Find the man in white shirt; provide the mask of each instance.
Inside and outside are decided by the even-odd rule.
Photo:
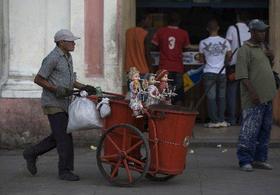
[[[235,67],[237,56],[238,48],[242,46],[244,42],[245,41],[249,40],[251,36],[249,32],[249,29],[245,22],[246,18],[246,13],[242,12],[238,13],[237,14],[237,23],[234,25],[229,26],[229,27],[226,34],[226,39],[230,42],[231,48],[233,55],[231,60],[229,64],[230,65],[227,69],[228,76],[227,85],[227,89],[226,96],[227,102],[226,106],[227,110],[227,123],[228,121],[231,125],[235,125],[237,124],[236,113],[237,104],[237,99],[239,96],[239,81],[235,80],[234,73],[235,75]]]
[[[207,28],[210,36],[204,40],[200,41],[199,48],[199,52],[202,60],[205,64],[204,73],[203,77],[205,90],[207,98],[208,115],[211,121],[204,126],[211,128],[223,127],[227,127],[230,125],[225,121],[224,117],[226,100],[225,96],[226,90],[226,81],[225,70],[223,69],[224,65],[225,59],[229,60],[231,55],[231,50],[229,42],[223,38],[218,35],[219,27],[217,20],[212,20],[208,23]]]

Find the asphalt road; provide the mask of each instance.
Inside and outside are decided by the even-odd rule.
[[[38,174],[32,177],[25,168],[25,162],[21,156],[22,150],[14,150],[10,151],[4,150],[0,150],[0,194],[3,195],[96,195],[139,195],[143,194],[148,195],[168,195],[172,194],[181,195],[258,195],[280,195],[280,148],[272,148],[270,151],[270,162],[274,167],[273,171],[263,170],[257,170],[249,173],[240,171],[237,165],[236,154],[236,148],[224,148],[223,146],[212,148],[193,148],[187,157],[187,166],[184,173],[166,182],[154,182],[144,178],[132,187],[115,187],[110,185],[103,177],[96,166],[95,151],[88,148],[75,148],[75,172],[80,176],[81,180],[77,182],[62,181],[57,178],[57,156],[55,150],[39,158],[38,165]]]

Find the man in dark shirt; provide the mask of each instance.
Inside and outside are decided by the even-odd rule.
[[[66,29],[62,29],[55,34],[54,39],[56,46],[43,61],[40,69],[35,78],[34,82],[43,88],[42,96],[41,100],[44,113],[48,116],[49,121],[51,128],[51,134],[40,142],[39,143],[24,150],[23,155],[27,163],[27,168],[33,176],[37,173],[36,161],[38,156],[43,154],[55,148],[56,148],[59,156],[59,162],[58,166],[59,172],[59,178],[63,180],[74,181],[79,180],[79,177],[71,172],[74,168],[74,157],[72,135],[66,133],[68,121],[68,107],[71,102],[71,97],[73,88],[83,89],[90,93],[95,93],[95,88],[91,86],[82,84],[76,81],[75,75],[73,71],[73,65],[71,53],[75,48],[75,40],[80,39],[72,34],[73,33]]]

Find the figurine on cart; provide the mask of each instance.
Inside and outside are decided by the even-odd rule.
[[[177,95],[177,94],[173,92],[175,89],[174,90],[170,89],[168,82],[169,81],[173,81],[170,79],[168,79],[168,71],[164,69],[161,69],[157,71],[156,76],[156,81],[157,81],[160,83],[156,86],[158,86],[158,89],[161,96],[160,103],[163,104],[171,105],[171,97]]]
[[[131,67],[129,73],[128,72],[129,83],[129,87],[130,101],[129,106],[133,111],[133,115],[137,118],[141,118],[143,113],[143,107],[142,103],[141,98],[142,89],[140,79],[140,73],[135,67]]]
[[[146,78],[145,78],[148,84],[148,86],[146,90],[147,92],[147,96],[148,96],[146,101],[145,102],[145,106],[147,107],[154,104],[159,104],[160,100],[160,94],[158,88],[156,87],[156,83],[159,83],[159,81],[156,81],[155,76],[156,78],[156,75],[152,73],[147,73]]]

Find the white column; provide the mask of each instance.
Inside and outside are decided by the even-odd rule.
[[[40,97],[41,92],[41,88],[33,83],[33,80],[40,67],[42,60],[55,46],[53,39],[54,33],[61,28],[69,28],[70,24],[70,5],[69,0],[59,0],[61,1],[51,0],[46,1],[44,0],[9,0],[6,6],[8,21],[4,28],[8,30],[8,37],[6,37],[8,51],[5,57],[8,61],[6,67],[8,70],[8,78],[5,79],[5,83],[1,87],[1,97],[12,98],[35,98]]]

